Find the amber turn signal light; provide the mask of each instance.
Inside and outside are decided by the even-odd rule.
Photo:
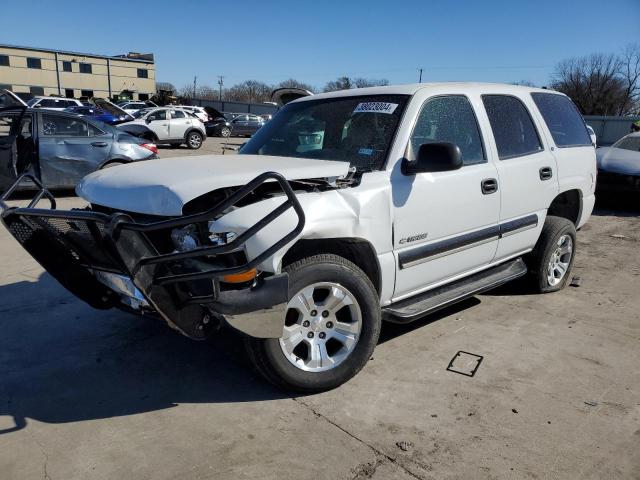
[[[235,274],[226,275],[222,277],[222,281],[229,283],[240,283],[247,282],[252,280],[256,277],[257,273],[257,269],[253,267],[253,269]]]

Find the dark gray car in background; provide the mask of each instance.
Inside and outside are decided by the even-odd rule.
[[[251,136],[260,128],[265,124],[265,120],[258,116],[253,114],[237,114],[230,122],[232,128],[231,133],[232,136]]]
[[[157,149],[155,145],[101,122],[88,119],[75,114],[63,112],[29,108],[10,92],[0,92],[0,191],[5,191],[22,173],[31,172],[48,188],[72,188],[86,175],[96,170],[134,161],[157,158]]]

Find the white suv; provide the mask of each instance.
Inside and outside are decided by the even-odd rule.
[[[315,95],[289,103],[233,156],[211,155],[136,163],[91,174],[77,186],[77,193],[95,207],[93,211],[6,210],[2,219],[18,240],[67,288],[96,308],[118,307],[153,313],[190,338],[203,339],[225,324],[245,333],[248,356],[266,379],[283,388],[310,392],[336,387],[356,374],[372,356],[383,320],[405,324],[453,303],[529,273],[532,291],[542,293],[561,290],[569,278],[576,251],[576,231],[588,221],[595,202],[596,154],[583,119],[569,98],[554,91],[501,84],[440,83],[366,88]],[[69,223],[68,239],[59,226]],[[47,222],[56,217],[62,219],[49,228]]]
[[[199,149],[206,138],[206,130],[204,124],[199,119],[183,109],[171,107],[157,107],[137,111],[132,115],[136,119],[126,124],[138,124],[147,126],[153,133],[155,137],[154,142],[160,144],[170,144],[176,148],[185,143],[189,149]]]
[[[205,123],[212,120],[210,116],[203,107],[193,106],[175,105],[171,105],[172,107],[181,109],[191,113],[198,117],[203,123]]]
[[[53,97],[47,97],[40,96],[30,99],[26,104],[31,108],[42,108],[44,109],[61,111],[68,107],[83,106],[83,103],[79,100],[71,98]]]

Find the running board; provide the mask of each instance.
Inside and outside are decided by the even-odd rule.
[[[522,276],[527,273],[527,267],[522,259],[518,258],[472,275],[457,281],[397,302],[383,309],[383,319],[395,323],[409,323],[433,312],[480,293],[494,288]]]

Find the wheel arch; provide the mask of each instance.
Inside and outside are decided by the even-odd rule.
[[[562,192],[557,195],[548,207],[547,214],[549,216],[561,217],[570,221],[577,227],[581,217],[583,200],[582,199],[582,192],[578,189],[571,189]]]
[[[202,136],[203,140],[207,138],[207,137],[206,133],[204,133],[199,129],[195,127],[191,127],[185,132],[183,141],[186,142],[189,135],[194,131],[198,133]]]
[[[350,261],[363,270],[374,286],[379,296],[381,294],[382,286],[382,278],[380,265],[373,245],[365,239],[354,237],[347,238],[313,239],[300,239],[286,252],[281,261],[281,266],[283,267],[301,259],[310,256],[320,254],[333,254],[344,258]]]

